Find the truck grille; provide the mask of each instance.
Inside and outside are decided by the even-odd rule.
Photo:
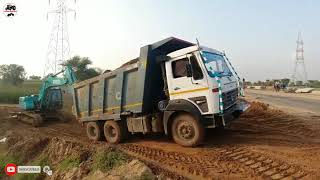
[[[235,104],[238,98],[238,90],[236,87],[236,89],[226,92],[222,93],[222,97],[224,109],[228,109],[230,107]]]

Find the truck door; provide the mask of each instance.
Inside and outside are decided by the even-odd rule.
[[[206,101],[208,96],[209,90],[206,77],[205,77],[197,59],[194,54],[188,54],[173,60],[166,63],[168,87],[170,96],[170,99],[184,99],[194,103],[194,105],[196,100]],[[188,70],[192,70],[192,76],[188,75]],[[204,112],[208,110],[204,110]]]

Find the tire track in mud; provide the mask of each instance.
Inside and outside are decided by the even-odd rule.
[[[162,150],[139,145],[131,144],[122,144],[119,149],[125,153],[134,157],[151,163],[164,169],[181,175],[187,178],[194,179],[211,179],[207,177],[208,171],[202,166],[204,162],[200,159],[196,157],[189,156],[183,153],[173,152],[169,152]],[[222,168],[211,162],[204,165],[214,168]]]
[[[284,180],[291,179],[299,179],[308,175],[308,173],[297,166],[273,159],[260,153],[254,152],[246,148],[238,147],[217,148],[203,151],[195,155],[191,155],[179,152],[166,151],[161,149],[152,148],[135,144],[122,144],[119,149],[125,153],[158,166],[169,171],[179,174],[187,178],[194,179],[210,179],[218,174],[219,175],[224,175],[228,176],[230,173],[234,175],[238,174],[245,177],[255,176],[265,179],[271,179],[276,180],[280,179]]]
[[[218,150],[227,160],[235,162],[244,166],[254,171],[255,174],[260,176],[263,178],[276,180],[281,179],[285,180],[294,179],[299,179],[304,177],[309,174],[300,168],[300,167],[293,165],[277,160],[271,158],[267,156],[260,153],[254,152],[245,148],[227,148],[225,149]]]

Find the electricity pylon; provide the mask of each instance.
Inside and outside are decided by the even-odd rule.
[[[296,55],[294,69],[292,76],[291,82],[292,82],[296,85],[298,85],[297,82],[302,82],[303,84],[307,83],[307,73],[305,64],[304,59],[304,44],[302,38],[301,32],[299,32],[298,35],[296,51]]]
[[[76,13],[75,10],[68,8],[67,4],[67,0],[56,0],[56,4],[55,8],[47,13],[47,20],[49,16],[49,14],[53,14],[55,15],[52,28],[48,47],[44,72],[44,76],[45,76],[52,73],[56,73],[62,69],[61,65],[65,60],[69,58],[70,54],[70,48],[68,31],[67,16],[68,12],[72,12],[74,13],[74,17],[76,17]],[[49,6],[50,4],[50,0],[49,1]]]

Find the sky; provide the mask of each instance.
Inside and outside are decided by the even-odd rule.
[[[240,75],[248,80],[252,81],[290,77],[293,71],[297,36],[298,31],[302,31],[302,37],[304,41],[305,61],[309,79],[320,79],[320,17],[320,1],[314,0],[271,0],[267,1],[249,0],[200,0],[196,1],[174,0],[163,0],[159,1],[151,0],[77,0],[76,4],[70,0],[68,5],[78,13],[75,20],[73,14],[68,15],[68,28],[70,44],[70,56],[77,55],[88,57],[93,61],[93,67],[98,67],[104,69],[114,69],[129,60],[139,56],[140,47],[173,36],[192,42],[198,39],[200,44],[226,52],[233,65]],[[24,66],[28,75],[43,75],[52,23],[53,15],[50,15],[47,21],[47,12],[54,9],[55,0],[51,0],[51,4],[43,0],[0,0],[0,10],[7,3],[15,3],[19,12],[12,18],[7,18],[1,11],[0,16],[0,64],[18,64]]]

